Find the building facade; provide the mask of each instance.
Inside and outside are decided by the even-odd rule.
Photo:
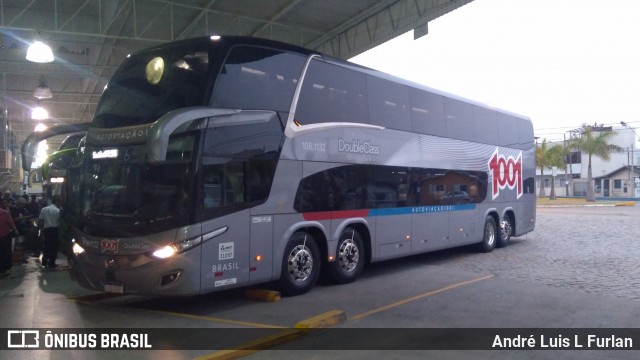
[[[594,128],[594,132],[601,131],[613,131],[614,135],[607,140],[610,144],[619,146],[623,151],[611,153],[610,160],[606,161],[596,156],[592,156],[592,177],[596,197],[640,198],[640,150],[637,142],[638,138],[633,128],[623,127],[618,128],[608,127]],[[544,169],[544,177],[540,173],[540,169],[536,170],[538,194],[541,186],[545,186],[545,195],[549,195],[551,191],[551,186],[555,186],[555,196],[574,196],[579,197],[586,196],[588,183],[588,153],[573,151],[565,160],[565,168],[549,169]],[[551,146],[558,144],[562,145],[564,141],[547,143]]]

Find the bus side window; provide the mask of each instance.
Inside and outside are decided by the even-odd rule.
[[[518,120],[512,116],[502,113],[498,113],[498,135],[499,145],[505,147],[510,147],[523,148],[519,143],[521,141],[518,135]],[[531,139],[529,139],[529,143],[531,146]]]
[[[214,107],[238,109],[264,109],[285,112],[289,111],[297,80],[305,61],[303,56],[267,48],[248,46],[237,46],[232,48],[216,81],[212,103]]]
[[[372,76],[367,76],[369,107],[369,111],[371,118],[371,124],[378,125],[388,128],[407,131],[411,131],[410,110],[410,104],[409,87]]]
[[[411,89],[410,93],[411,97],[411,118],[413,131],[424,134],[439,136],[446,136],[447,124],[444,115],[444,98],[440,95],[431,93],[417,89]]]
[[[338,122],[369,123],[367,103],[367,87],[365,74],[318,60],[313,60],[305,76],[296,112],[296,119],[303,125],[328,122]]]
[[[533,129],[530,124],[530,123],[524,120],[514,117],[513,116],[513,121],[517,124],[518,140],[518,145],[514,147],[526,150],[531,149],[534,145],[534,136]]]
[[[249,162],[249,167],[246,182],[247,189],[250,201],[254,205],[267,200],[275,171],[276,161],[269,159],[251,159]]]
[[[496,112],[489,108],[477,106],[473,106],[473,116],[476,127],[476,133],[477,141],[481,143],[494,145],[498,144],[498,122]]]
[[[218,159],[205,159],[205,162],[212,160],[215,164],[203,166],[203,180],[202,199],[203,217],[206,219],[235,212],[250,207],[245,189],[245,174],[246,162],[229,159]]]
[[[222,197],[221,174],[216,167],[206,167],[204,173],[205,180],[204,181],[204,209],[211,209],[220,206],[222,202]]]
[[[445,101],[445,117],[447,124],[447,137],[455,139],[471,141],[476,141],[475,128],[475,123],[473,120],[472,108],[470,104],[456,99],[446,98]]]
[[[449,171],[441,169],[419,169],[420,187],[420,205],[447,205],[473,203],[481,203],[485,199],[487,192],[487,176],[486,172],[471,171]]]
[[[256,205],[260,202],[264,202],[268,197],[281,147],[283,136],[280,119],[275,115],[269,121],[257,124],[243,125],[230,124],[211,127],[206,130],[202,151],[203,175],[202,179],[203,189],[201,189],[203,200],[202,207],[205,219],[226,214]]]

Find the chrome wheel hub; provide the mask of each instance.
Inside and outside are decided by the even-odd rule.
[[[487,245],[491,245],[495,242],[496,232],[495,227],[488,223],[485,227],[485,237]]]
[[[350,239],[343,242],[338,250],[338,259],[340,266],[344,271],[348,272],[353,271],[356,267],[359,261],[359,250],[354,241]]]
[[[289,255],[288,260],[288,271],[291,277],[295,281],[302,282],[306,280],[311,274],[313,267],[313,258],[310,251],[306,246],[302,245],[298,245],[292,249]]]
[[[509,239],[512,233],[512,229],[511,224],[508,220],[503,220],[501,223],[501,238],[505,240]]]

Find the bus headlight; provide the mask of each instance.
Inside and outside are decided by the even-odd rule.
[[[153,252],[152,255],[157,258],[161,259],[165,259],[186,251],[200,244],[202,239],[200,236],[195,238],[189,239],[165,246]]]
[[[168,258],[175,255],[178,251],[172,246],[174,245],[168,245],[152,253],[152,255],[158,258],[163,259]]]
[[[75,240],[72,240],[72,250],[73,254],[77,256],[84,253],[85,251]]]

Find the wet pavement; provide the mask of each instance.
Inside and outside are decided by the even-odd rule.
[[[315,333],[297,338],[279,346],[286,349],[295,346],[298,350],[267,350],[244,355],[257,359],[325,359],[337,357],[359,359],[417,358],[460,359],[574,359],[633,358],[639,355],[634,351],[496,350],[407,350],[408,343],[399,337],[421,335],[421,329],[486,329],[492,337],[503,329],[523,329],[523,336],[531,328],[637,328],[640,323],[640,243],[636,239],[640,229],[640,207],[581,208],[539,208],[536,231],[513,241],[511,245],[488,254],[475,253],[467,249],[454,249],[371,265],[356,283],[338,286],[321,283],[307,294],[271,302],[247,298],[243,289],[186,298],[162,298],[106,295],[81,288],[69,279],[66,263],[60,258],[57,270],[43,270],[36,258],[13,268],[11,276],[0,280],[0,307],[3,313],[2,328],[39,329],[163,329],[169,338],[194,329],[194,336],[203,333],[211,337],[211,345],[196,349],[113,351],[97,350],[1,350],[0,359],[110,359],[115,356],[133,359],[209,359],[220,358],[216,341],[229,336],[237,329],[291,329],[304,320],[333,311],[344,313],[343,321],[329,326],[348,332],[339,332],[342,339],[352,340],[359,351],[331,350],[331,340],[338,332]],[[395,344],[400,344],[393,350],[377,350]],[[396,329],[416,329],[407,333]]]

